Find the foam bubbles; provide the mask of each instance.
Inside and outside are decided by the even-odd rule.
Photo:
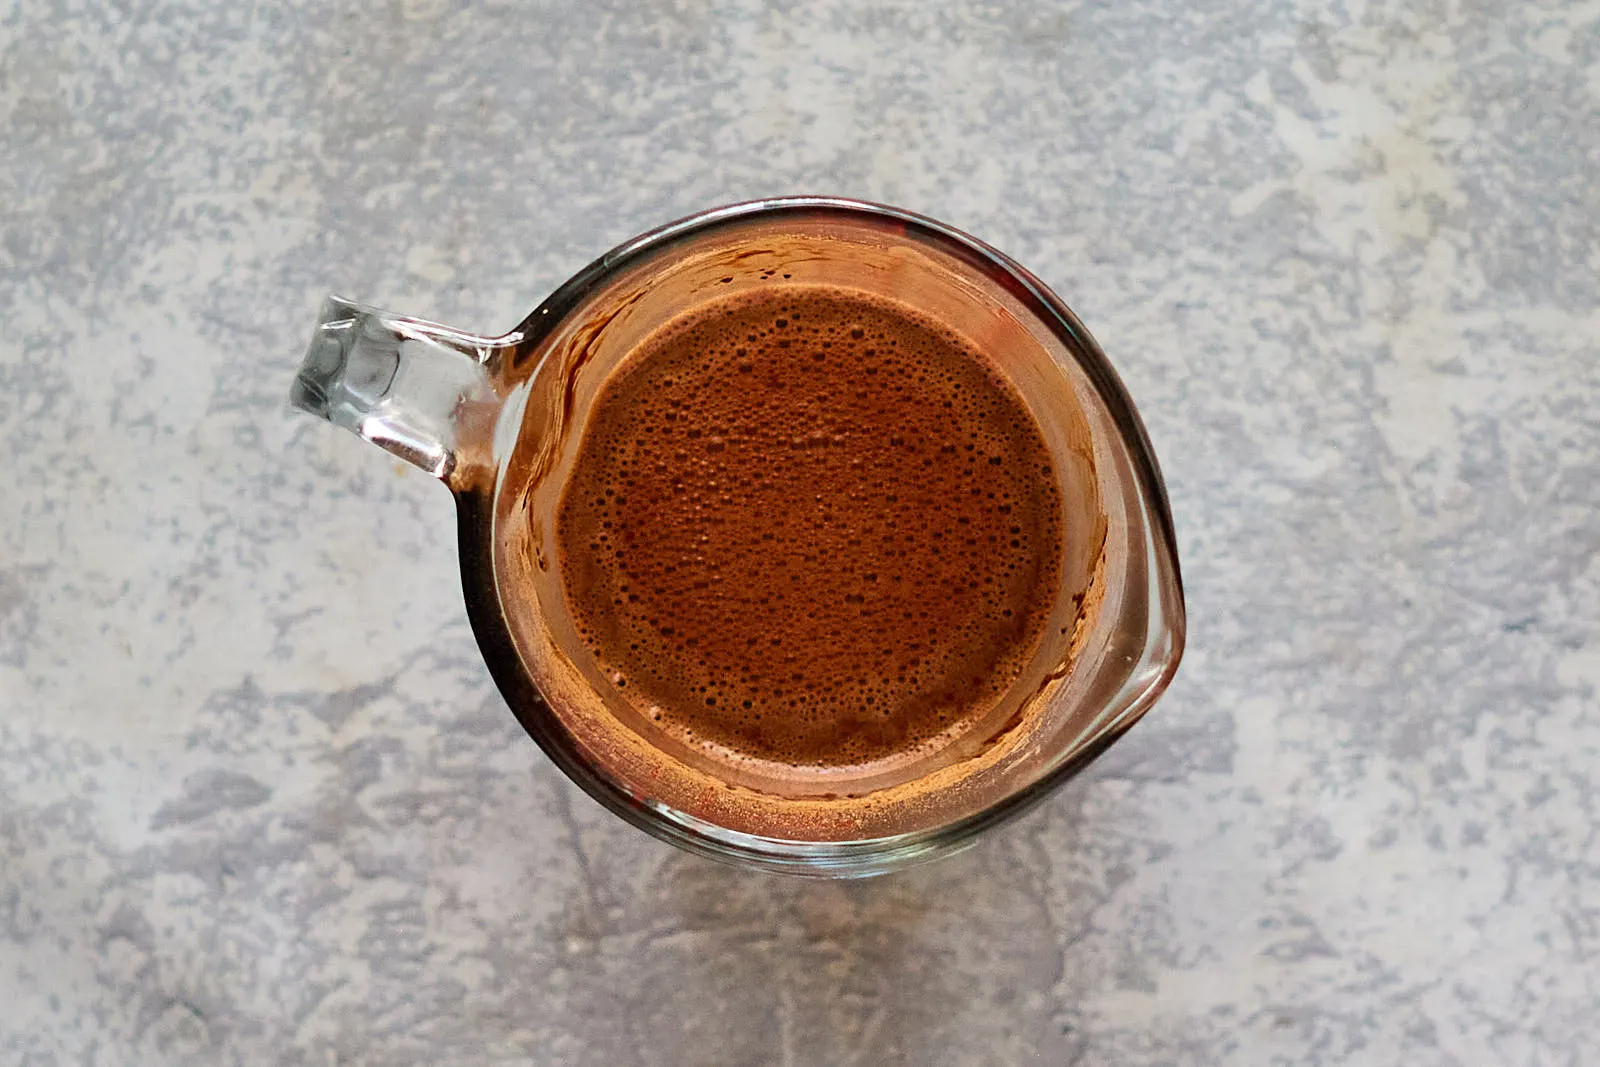
[[[970,343],[933,320],[895,303],[836,288],[784,286],[731,297],[677,319],[650,337],[602,390],[557,514],[562,573],[579,633],[619,691],[667,730],[704,750],[807,766],[838,766],[926,753],[979,718],[1014,679],[1039,639],[1058,580],[1063,537],[1059,490],[1041,434],[1014,390]]]

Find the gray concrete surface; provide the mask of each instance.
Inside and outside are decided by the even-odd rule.
[[[0,2],[0,960],[0,1064],[1591,1064],[1600,1062],[1600,553],[1600,9],[1593,3],[1174,0],[1047,3],[398,2],[252,4]],[[1112,755],[1036,813],[960,858],[875,883],[811,884],[725,869],[660,846],[600,811],[556,774],[503,710],[462,618],[448,494],[355,438],[284,411],[284,394],[319,296],[329,288],[476,330],[505,329],[590,256],[648,226],[720,201],[810,190],[886,200],[949,220],[1015,254],[1067,297],[1120,365],[1164,459],[1184,553],[1192,624],[1189,660],[1166,700]]]

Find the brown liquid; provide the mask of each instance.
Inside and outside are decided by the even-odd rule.
[[[1014,389],[973,344],[908,306],[845,289],[794,285],[751,291],[686,312],[648,337],[601,388],[556,517],[560,564],[571,616],[589,650],[626,699],[672,735],[723,758],[770,761],[800,768],[846,768],[925,755],[969,731],[1017,679],[1039,642],[1058,592],[1063,544],[1060,490],[1042,433]]]

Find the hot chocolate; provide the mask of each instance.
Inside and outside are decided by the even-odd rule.
[[[1038,646],[1059,591],[1064,538],[1061,491],[1043,435],[1017,390],[970,340],[909,306],[839,286],[775,284],[694,307],[649,335],[600,388],[556,518],[559,562],[570,615],[589,653],[620,695],[661,729],[717,759],[813,768],[885,767],[924,757],[972,730],[1018,678]]]

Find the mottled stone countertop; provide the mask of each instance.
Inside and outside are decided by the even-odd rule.
[[[1044,3],[401,0],[369,3],[33,0],[0,5],[0,947],[0,1064],[1224,1064],[1591,1065],[1600,1060],[1600,12],[1595,3],[1170,0]],[[1189,656],[1168,697],[1110,755],[1032,814],[957,858],[875,882],[818,884],[734,870],[676,852],[614,819],[563,779],[514,723],[488,678],[462,613],[450,496],[419,472],[284,404],[318,299],[330,289],[473,330],[504,330],[582,263],[635,231],[716,203],[781,192],[828,192],[902,204],[975,232],[1029,265],[1076,307],[1122,371],[1163,458],[1182,547],[1191,621]]]

